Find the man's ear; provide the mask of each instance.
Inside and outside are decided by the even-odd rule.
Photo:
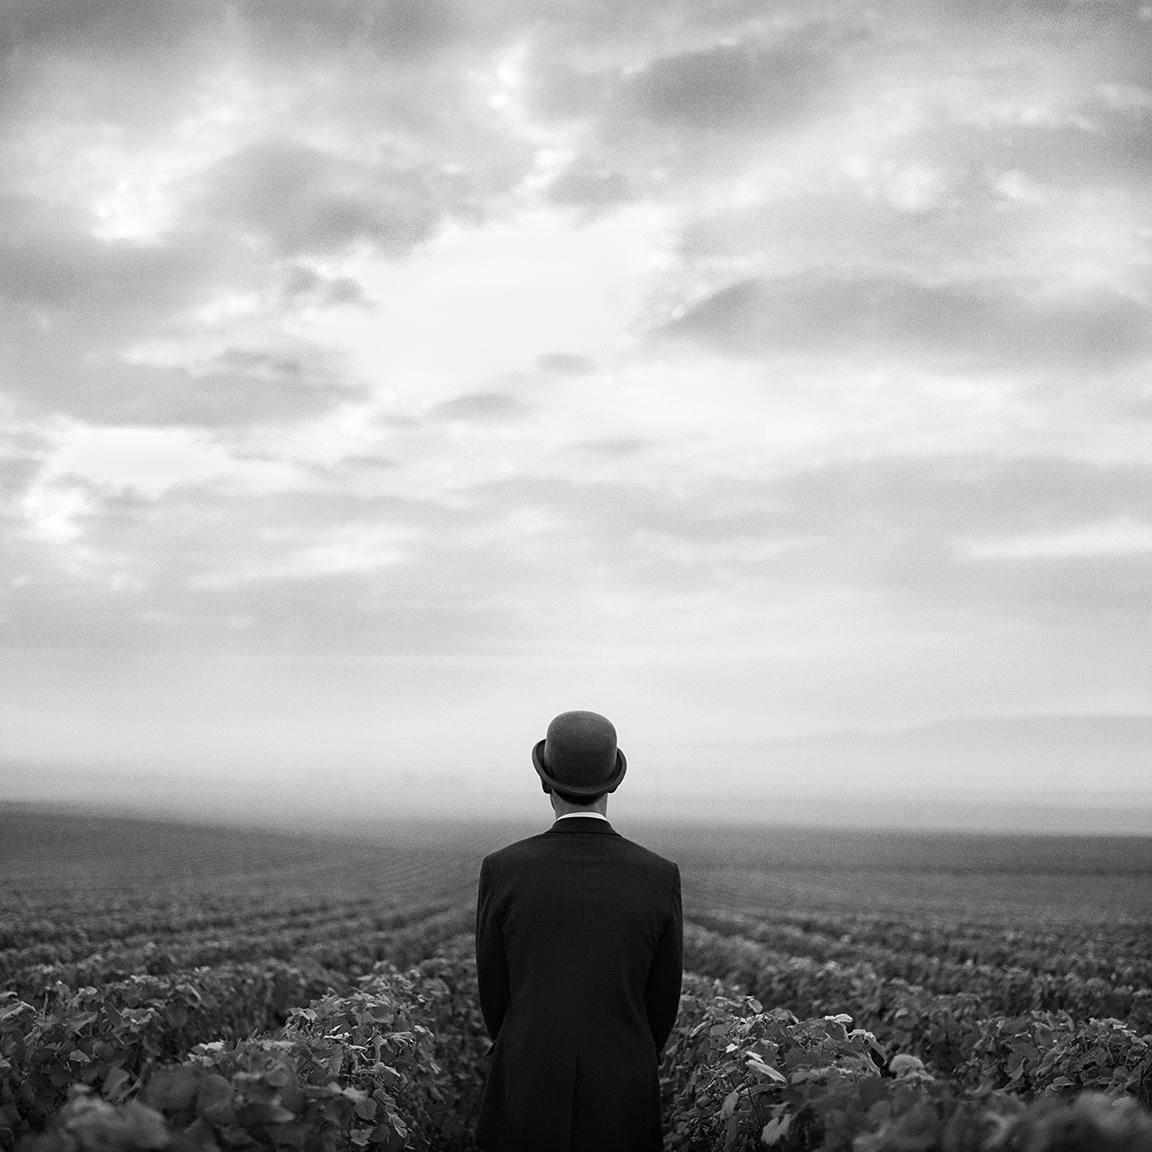
[[[545,794],[551,794],[552,790],[549,784],[542,780],[541,781],[542,790],[543,790]]]

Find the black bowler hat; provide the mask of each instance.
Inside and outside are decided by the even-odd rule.
[[[535,745],[532,752],[533,764],[541,779],[546,793],[555,790],[575,797],[590,798],[615,791],[626,773],[626,757],[618,748],[616,729],[603,715],[588,711],[569,711],[556,716],[549,725],[545,739]]]

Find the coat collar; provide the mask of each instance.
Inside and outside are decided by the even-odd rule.
[[[555,821],[546,834],[560,834],[586,832],[615,835],[620,836],[608,822],[594,818],[578,817],[571,817]]]

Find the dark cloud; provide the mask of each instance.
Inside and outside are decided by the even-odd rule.
[[[196,0],[186,3],[157,0],[86,0],[82,5],[66,0],[7,0],[0,15],[0,42],[13,50],[27,51],[42,48],[118,58],[175,50],[185,44],[189,37],[225,15],[225,6],[213,0]]]
[[[286,269],[283,280],[282,292],[286,301],[295,306],[304,305],[319,308],[350,306],[371,308],[375,305],[366,297],[362,284],[350,277],[325,277],[307,265],[294,265]]]
[[[775,135],[794,132],[843,106],[853,54],[870,43],[864,18],[852,15],[832,22],[807,12],[774,20],[755,19],[738,6],[700,8],[684,4],[654,35],[653,12],[633,9],[637,27],[630,37],[612,15],[612,32],[602,27],[600,43],[584,43],[581,31],[565,18],[543,23],[542,45],[530,61],[526,87],[529,110],[535,119],[579,126],[584,150],[548,189],[551,202],[578,206],[593,214],[649,195],[659,198],[714,180],[730,182]]]
[[[345,0],[319,6],[306,0],[250,0],[240,8],[241,19],[255,49],[269,52],[280,60],[305,61],[319,48],[328,52],[356,52],[389,62],[392,67],[416,67],[449,48],[479,35],[483,26],[468,6],[444,0],[391,0],[383,4],[368,0]]]
[[[187,112],[188,91],[203,71],[222,63],[227,35],[224,4],[215,0],[94,0],[80,4],[62,0],[9,0],[0,7],[0,119],[27,115],[52,130],[54,116],[82,122],[94,117],[124,127],[147,125]]]
[[[464,202],[457,179],[429,168],[372,168],[311,147],[284,141],[264,141],[229,157],[206,176],[205,223],[227,225],[242,238],[252,237],[280,256],[338,252],[365,243],[386,255],[399,257],[432,236],[446,211]]]
[[[631,112],[657,124],[669,124],[701,131],[739,132],[782,124],[809,113],[829,90],[832,64],[827,53],[799,43],[762,47],[745,44],[724,44],[654,60],[624,83],[619,101]]]
[[[667,334],[695,339],[729,353],[754,357],[797,352],[836,356],[880,353],[935,358],[957,366],[1078,372],[1115,369],[1152,353],[1152,314],[1130,298],[1099,288],[1060,297],[999,282],[927,284],[905,277],[851,276],[820,270],[777,279],[750,279],[731,285],[698,304],[667,327]]]
[[[344,0],[319,6],[304,0],[246,0],[238,5],[219,0],[86,0],[81,5],[67,0],[7,0],[0,15],[0,44],[26,52],[47,52],[62,55],[175,63],[192,43],[226,43],[270,56],[288,67],[329,55],[354,52],[397,65],[416,66],[447,47],[479,35],[484,26],[467,7],[442,0],[390,0],[385,5],[368,0]]]
[[[437,405],[430,411],[430,417],[435,420],[474,423],[500,423],[523,418],[532,409],[509,392],[469,392]]]

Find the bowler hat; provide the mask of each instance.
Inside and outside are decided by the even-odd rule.
[[[627,759],[618,748],[616,730],[610,721],[598,713],[587,711],[569,711],[556,716],[548,727],[546,737],[535,745],[532,752],[533,764],[543,783],[545,791],[555,790],[576,797],[595,797],[615,790],[625,775]]]

